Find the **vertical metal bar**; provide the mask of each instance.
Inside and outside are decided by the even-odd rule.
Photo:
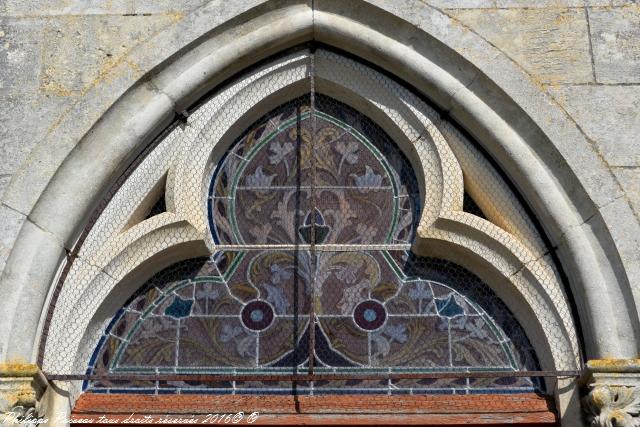
[[[294,210],[294,230],[299,230],[301,225],[300,215],[298,214],[301,210],[302,163],[302,109],[300,104],[296,104],[296,143],[295,147],[296,165],[296,169],[294,172],[296,176],[296,188]],[[293,321],[292,348],[295,352],[299,344],[299,333],[300,311],[299,302],[300,288],[300,234],[294,233],[294,257],[293,261],[294,265],[293,290],[293,310],[294,316]],[[299,405],[297,397],[297,391],[298,383],[292,380],[292,392],[297,409]],[[293,370],[293,374],[298,374],[298,366],[294,363]]]
[[[315,189],[316,185],[316,143],[317,123],[316,110],[315,87],[315,48],[312,47],[310,53],[309,80],[310,78],[310,115],[311,125],[310,148],[310,164],[311,172],[310,176],[311,222],[310,260],[311,264],[310,285],[310,302],[309,325],[308,371],[310,375],[314,373],[314,356],[315,340],[316,318],[315,308],[316,302],[316,271],[317,267],[316,248],[316,193]]]

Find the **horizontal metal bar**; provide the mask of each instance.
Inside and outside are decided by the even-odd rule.
[[[394,189],[391,185],[387,186],[358,186],[354,185],[350,186],[317,185],[312,187],[317,190],[349,190],[368,191],[375,190],[386,191]],[[259,191],[264,190],[268,191],[279,190],[311,190],[312,186],[310,185],[291,185],[289,186],[237,186],[236,189],[240,190]],[[215,196],[211,198],[215,198]]]
[[[356,252],[365,251],[386,250],[390,251],[401,250],[410,250],[412,245],[408,243],[390,243],[388,244],[323,244],[315,245],[314,250],[328,252]],[[304,250],[308,251],[312,250],[312,245],[308,244],[236,244],[230,245],[224,244],[214,245],[214,251],[220,251],[224,250],[231,251],[243,251],[258,250],[262,251],[269,250],[275,250],[284,251],[282,250],[297,251]]]
[[[569,371],[483,371],[461,372],[389,373],[340,374],[336,373],[294,374],[276,374],[272,375],[258,374],[119,374],[97,375],[67,375],[45,374],[48,380],[68,381],[79,380],[102,381],[186,381],[209,382],[242,381],[306,381],[373,380],[390,379],[394,380],[411,379],[440,379],[485,378],[530,377],[580,377],[583,372],[575,370]]]

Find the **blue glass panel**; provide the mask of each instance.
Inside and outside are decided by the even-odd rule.
[[[193,305],[193,300],[184,300],[176,296],[173,300],[172,304],[165,309],[164,314],[177,318],[181,318],[186,317],[190,314],[192,305]]]

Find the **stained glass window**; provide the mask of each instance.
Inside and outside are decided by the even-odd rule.
[[[486,284],[465,268],[444,260],[415,256],[410,249],[419,220],[420,190],[410,162],[389,136],[366,116],[332,98],[316,95],[314,117],[310,113],[310,98],[306,96],[285,104],[254,123],[229,149],[211,173],[207,207],[211,237],[218,250],[210,257],[181,261],[151,277],[113,318],[90,360],[89,374],[116,373],[266,375],[307,373],[311,364],[316,373],[375,374],[435,372],[514,371],[539,369],[534,351],[515,317]],[[158,393],[382,393],[386,394],[520,392],[540,390],[541,383],[528,377],[486,378],[385,378],[306,381],[226,379],[216,382],[180,381],[91,381],[84,385],[92,392],[128,391]]]

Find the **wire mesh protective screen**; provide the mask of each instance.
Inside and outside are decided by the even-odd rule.
[[[155,275],[120,309],[107,328],[90,362],[89,374],[220,374],[220,381],[176,380],[94,380],[84,383],[90,391],[117,391],[199,393],[380,393],[387,394],[517,392],[541,390],[541,382],[526,376],[473,378],[462,374],[477,371],[531,371],[540,369],[534,352],[518,321],[486,284],[464,268],[447,261],[414,256],[409,250],[419,219],[419,187],[410,163],[387,134],[367,117],[344,104],[314,92],[283,105],[256,122],[225,154],[212,173],[208,209],[210,231],[218,250],[213,256],[180,262]],[[460,378],[420,378],[419,374],[446,371],[462,373]],[[292,381],[285,376],[313,373],[319,378]],[[344,374],[345,378],[321,379],[320,374]]]

